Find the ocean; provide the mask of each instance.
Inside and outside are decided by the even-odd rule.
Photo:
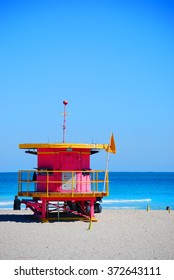
[[[102,205],[103,209],[145,209],[148,207],[153,210],[165,210],[167,206],[174,210],[174,172],[110,172],[109,175],[109,196],[103,199]],[[17,172],[0,172],[0,210],[13,209],[13,203],[14,197],[17,193],[18,189],[18,176]],[[21,209],[25,209],[24,204]]]

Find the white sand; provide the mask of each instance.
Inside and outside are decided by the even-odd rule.
[[[113,211],[103,210],[102,214],[97,214],[98,222],[92,224],[92,229],[88,230],[89,224],[85,222],[80,221],[41,223],[33,219],[30,210],[12,211],[0,211],[0,260],[21,259],[60,259],[62,260],[67,259],[71,260],[78,259],[104,259],[135,260],[144,259],[148,260],[159,259],[174,259],[174,212],[168,213],[168,211],[153,211],[117,210]]]

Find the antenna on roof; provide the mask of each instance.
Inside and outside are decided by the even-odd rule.
[[[66,111],[66,106],[68,103],[69,102],[65,100],[63,101],[64,107],[64,113],[63,114],[64,118],[63,127],[63,143],[65,143],[65,139],[66,129],[66,114],[67,116]]]

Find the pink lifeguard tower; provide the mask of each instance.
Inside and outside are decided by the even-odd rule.
[[[19,149],[25,149],[27,153],[37,155],[37,168],[33,170],[22,170],[18,171],[18,196],[25,197],[20,201],[33,211],[34,215],[43,221],[51,219],[56,214],[56,219],[79,219],[81,218],[93,221],[96,220],[94,213],[100,213],[102,209],[101,204],[102,198],[109,195],[109,188],[108,169],[106,166],[106,170],[92,170],[90,164],[90,156],[97,153],[102,149],[109,153],[109,152],[116,153],[115,143],[113,135],[111,136],[109,144],[90,144],[68,143],[65,142],[66,123],[66,109],[67,101],[63,101],[64,107],[63,140],[61,143],[47,144],[36,143],[30,144],[19,144]]]

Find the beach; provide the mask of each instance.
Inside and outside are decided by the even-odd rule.
[[[101,260],[174,260],[174,211],[169,212],[165,210],[152,211],[140,210],[103,210],[101,214],[96,214],[97,222],[93,222],[89,230],[89,223],[82,221],[54,221],[43,223],[33,218],[33,213],[29,210],[14,211],[10,210],[2,210],[0,213],[0,259],[3,260],[66,260]]]

